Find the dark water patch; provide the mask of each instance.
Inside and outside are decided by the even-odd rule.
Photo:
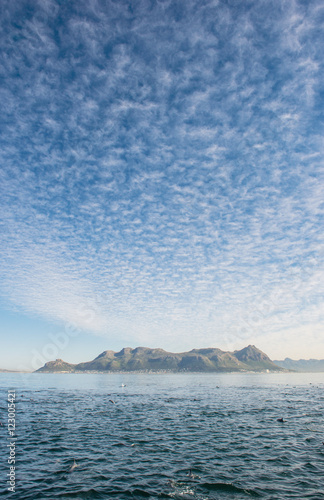
[[[79,490],[74,492],[61,494],[57,495],[56,498],[68,499],[81,500],[90,500],[94,499],[98,500],[103,499],[108,500],[106,499],[110,497],[107,497],[106,493],[102,493],[93,488],[91,488],[87,490]]]
[[[204,483],[200,484],[199,488],[203,490],[214,491],[218,491],[225,492],[242,494],[248,496],[256,497],[260,497],[259,493],[253,490],[242,488],[230,483],[214,482],[216,483]]]
[[[315,490],[315,489],[312,491],[308,490],[304,495],[303,498],[308,498],[312,500],[319,500],[323,498],[324,498],[324,493],[323,491]],[[295,498],[297,498],[296,496]]]

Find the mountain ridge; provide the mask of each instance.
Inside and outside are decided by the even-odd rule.
[[[286,358],[283,360],[277,360],[273,362],[283,368],[289,370],[306,373],[319,373],[324,372],[324,359],[307,359],[309,360],[304,359],[294,360],[290,358]]]
[[[264,371],[286,371],[285,369],[276,365],[268,356],[253,345],[250,345],[242,349],[231,352],[215,348],[193,349],[187,352],[173,353],[160,348],[135,347],[137,348],[124,347],[119,353],[110,350],[104,351],[91,361],[75,364],[71,364],[59,359],[47,363],[35,372],[40,373],[106,372],[130,372],[143,371],[156,372],[160,371],[177,372],[236,372],[253,371],[257,372]]]

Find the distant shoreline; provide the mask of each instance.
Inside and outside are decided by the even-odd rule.
[[[12,370],[0,369],[0,374],[3,373],[7,374],[10,373],[35,373],[32,371],[28,371]]]
[[[35,374],[40,375],[44,374],[57,375],[55,374],[63,375],[70,374],[68,375],[88,374],[108,374],[106,375],[119,374],[123,375],[130,374],[154,374],[158,375],[171,374],[208,374],[206,375],[215,374],[260,374],[283,373],[302,373],[296,371],[288,370],[268,371],[266,370],[257,372],[252,370],[240,371],[196,371],[182,371],[162,370],[158,371],[150,370],[119,371],[107,371],[109,370],[101,371],[96,371],[92,370],[86,371],[38,371],[38,370],[29,372],[21,371],[10,371],[0,370],[0,376],[1,373],[8,374]]]

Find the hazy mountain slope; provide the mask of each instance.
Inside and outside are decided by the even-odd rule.
[[[285,358],[285,360],[274,361],[274,363],[283,368],[300,372],[324,372],[324,360],[318,360],[314,359],[306,360],[302,359],[298,360],[293,360],[289,358]]]

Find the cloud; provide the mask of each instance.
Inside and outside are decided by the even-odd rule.
[[[320,5],[314,0],[306,6],[297,2],[229,6],[215,2],[157,2],[153,5],[144,0],[127,7],[124,3],[72,2],[65,6],[53,1],[40,4],[5,2],[2,25],[0,73],[6,78],[0,89],[2,100],[2,124],[1,151],[2,295],[15,307],[62,322],[73,321],[86,330],[109,337],[117,333],[137,343],[142,339],[160,344],[161,335],[166,343],[216,344],[259,334],[265,339],[305,324],[305,334],[319,322],[321,304],[316,293],[321,282],[312,279],[321,269],[322,184],[320,178],[322,159],[320,108],[322,104],[323,64],[318,12]],[[92,311],[88,318],[77,312],[80,304]]]

